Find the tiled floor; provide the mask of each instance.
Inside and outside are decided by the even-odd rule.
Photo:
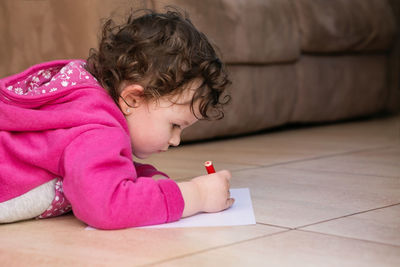
[[[149,161],[178,181],[205,173],[202,164],[205,160],[213,160],[217,169],[227,168],[233,172],[232,187],[250,187],[257,224],[252,226],[173,229],[129,229],[117,231],[86,231],[85,226],[71,215],[48,220],[30,221],[0,226],[0,266],[44,265],[117,266],[154,265],[161,266],[400,266],[400,116],[390,117],[279,131],[233,139],[187,145],[154,157]]]

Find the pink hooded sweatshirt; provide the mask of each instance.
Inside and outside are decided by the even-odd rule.
[[[183,212],[184,202],[178,186],[172,179],[155,180],[150,177],[156,174],[163,174],[150,165],[133,163],[129,132],[125,118],[113,100],[90,73],[84,69],[85,62],[80,60],[71,61],[61,60],[36,65],[23,72],[0,80],[0,203],[15,198],[57,177],[62,177],[64,194],[71,204],[75,216],[87,224],[100,229],[115,229],[163,223],[179,220]]]

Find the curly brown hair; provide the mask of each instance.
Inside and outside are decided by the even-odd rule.
[[[183,13],[174,8],[168,8],[165,13],[157,13],[152,10],[142,10],[133,12],[122,25],[116,25],[112,19],[107,19],[103,26],[101,39],[98,50],[91,48],[87,63],[87,69],[101,84],[109,93],[117,104],[120,96],[120,88],[123,83],[131,84],[136,83],[143,86],[145,99],[157,99],[163,96],[175,96],[181,94],[185,89],[188,83],[200,78],[202,82],[201,86],[196,90],[190,104],[190,108],[195,116],[194,107],[195,101],[199,100],[201,119],[220,119],[224,116],[223,106],[230,101],[230,96],[224,90],[230,82],[224,65],[218,57],[215,50],[205,35],[197,30],[188,17],[187,13]],[[209,115],[212,110],[213,115]]]

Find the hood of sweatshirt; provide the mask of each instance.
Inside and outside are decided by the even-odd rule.
[[[85,68],[85,61],[81,60],[59,60],[45,63],[34,66],[20,73],[1,79],[0,80],[0,130],[9,131],[42,131],[51,129],[68,128],[92,122],[110,124],[109,120],[110,116],[105,116],[106,120],[102,121],[102,110],[106,110],[109,113],[116,119],[115,123],[124,126],[124,129],[128,132],[127,126],[124,117],[117,106],[105,90]],[[74,101],[79,98],[86,99],[81,101]],[[91,101],[91,95],[93,95],[93,100]]]

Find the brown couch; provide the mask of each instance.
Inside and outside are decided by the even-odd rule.
[[[106,17],[112,13],[116,16],[126,13],[127,8],[152,8],[160,10],[168,3],[187,9],[194,23],[214,41],[220,49],[233,81],[231,88],[232,101],[223,120],[216,122],[201,122],[184,133],[183,140],[195,140],[234,135],[253,132],[290,123],[303,123],[326,122],[371,115],[383,111],[398,112],[400,107],[399,68],[400,59],[399,28],[400,0],[201,0],[129,1],[120,0],[66,1],[62,0],[20,1],[6,0],[0,2],[0,76],[5,76],[23,69],[35,63],[61,58],[86,58],[89,47],[95,47],[101,18]]]

